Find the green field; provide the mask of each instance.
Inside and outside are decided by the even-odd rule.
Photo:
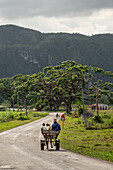
[[[81,120],[81,118],[72,118],[71,114],[70,116],[66,116],[66,118],[64,130],[61,130],[59,137],[61,141],[61,147],[63,147],[63,148],[74,152],[93,157],[98,158],[105,160],[112,161],[113,163],[113,129],[108,126],[105,122],[105,119],[103,119],[103,121],[102,125],[103,129],[101,129],[101,123],[96,123],[96,125],[97,129],[91,130],[87,130],[85,125],[84,124]],[[60,123],[62,127],[61,120],[60,122]]]
[[[0,132],[3,132],[4,131],[18,126],[23,125],[36,120],[41,118],[49,114],[50,113],[44,113],[32,111],[28,111],[28,116],[25,116],[25,111],[18,112],[16,111],[10,111],[6,110],[8,111],[0,111]]]

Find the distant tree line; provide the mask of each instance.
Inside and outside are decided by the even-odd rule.
[[[40,106],[43,108],[45,107],[49,107],[49,110],[59,110],[59,107],[64,103],[66,110],[67,115],[71,112],[73,103],[77,105],[79,101],[80,104],[81,102],[82,108],[83,116],[85,116],[85,112],[84,105],[85,107],[85,102],[88,104],[94,102],[96,102],[97,106],[99,101],[106,101],[105,98],[107,98],[107,102],[109,99],[109,103],[112,104],[113,100],[113,83],[103,81],[106,76],[110,77],[111,79],[113,78],[113,74],[109,71],[104,71],[103,69],[95,67],[84,65],[78,64],[74,61],[67,60],[56,66],[49,66],[44,68],[42,72],[38,72],[37,74],[30,75],[26,75],[18,74],[12,77],[8,78],[1,78],[0,81],[0,103],[7,102],[8,106],[14,108],[15,105],[19,110],[20,105],[24,107],[26,110],[26,116],[27,114],[27,105],[29,105],[36,108]],[[98,113],[98,108],[97,110],[97,115]]]

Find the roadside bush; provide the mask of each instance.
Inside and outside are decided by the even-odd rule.
[[[33,117],[38,117],[39,115],[39,113],[35,113],[34,112]]]
[[[19,116],[15,119],[23,121],[25,120],[29,120],[31,118],[24,116]]]
[[[85,121],[81,118],[79,118],[77,124],[85,125]],[[76,122],[75,121],[75,123],[76,123]]]
[[[0,118],[1,122],[10,121],[14,119],[15,117],[15,116],[14,112],[3,112],[0,114]]]
[[[7,121],[13,120],[15,117],[14,113],[10,112],[7,114]]]
[[[106,119],[104,124],[105,124],[106,129],[107,128],[111,128],[113,125],[113,123],[111,119]]]
[[[102,118],[109,119],[111,119],[111,115],[106,113],[105,111],[104,114],[103,113]]]
[[[95,115],[93,118],[94,121],[98,123],[103,123],[104,122],[101,116],[99,115]]]
[[[113,117],[111,120],[111,125],[113,125]]]
[[[79,108],[78,110],[79,116],[80,117],[83,113],[83,108]]]
[[[94,116],[93,113],[87,112],[85,112],[85,117],[89,118]]]
[[[5,111],[7,109],[3,106],[0,106],[0,111]]]
[[[92,115],[88,110],[86,107],[84,110],[86,117],[91,117]],[[79,117],[82,115],[83,115],[83,108],[81,107],[78,109]]]
[[[5,122],[7,119],[7,114],[6,113],[2,113],[0,116],[0,118],[1,122]]]
[[[24,113],[19,113],[19,116],[22,116],[23,114]]]
[[[49,106],[45,106],[43,109],[43,111],[49,111],[50,109],[50,107]]]

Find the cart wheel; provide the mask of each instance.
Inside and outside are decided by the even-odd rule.
[[[60,144],[60,140],[57,140],[56,143],[56,150],[59,150]]]
[[[56,150],[59,150],[59,143],[56,143]]]
[[[40,146],[41,144],[41,150],[44,150],[44,145],[45,145],[44,141],[41,141]]]
[[[45,144],[41,143],[41,150],[44,150],[44,145]]]

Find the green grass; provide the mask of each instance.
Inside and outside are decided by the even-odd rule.
[[[11,129],[18,126],[23,125],[36,120],[48,115],[50,113],[45,113],[30,111],[28,112],[28,116],[25,116],[25,111],[20,112],[14,111],[15,112],[11,111],[5,111],[3,112],[4,111],[0,112],[0,132],[4,132],[3,131]]]
[[[99,158],[104,160],[111,161],[113,162],[113,129],[92,130],[86,130],[86,127],[78,121],[78,118],[74,118],[67,116],[66,117],[66,118],[64,130],[61,130],[59,137],[61,141],[61,147],[63,147],[65,149],[78,153],[85,155],[91,156],[92,157]],[[61,122],[60,123],[61,125]]]

